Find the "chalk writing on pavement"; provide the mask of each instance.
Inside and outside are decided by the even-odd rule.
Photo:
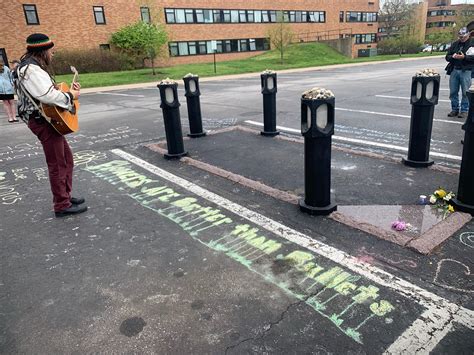
[[[120,159],[96,165],[88,165],[85,170],[112,184],[145,207],[173,222],[195,240],[209,248],[223,253],[298,299],[303,300],[317,312],[332,322],[338,329],[358,343],[363,344],[363,330],[365,326],[380,327],[392,323],[393,319],[384,317],[395,309],[394,302],[380,298],[379,288],[368,283],[368,281],[323,258],[316,256],[305,250],[299,250],[291,243],[268,237],[268,233],[242,221],[240,217],[230,216],[228,212],[214,207],[211,203],[180,192],[161,181],[150,178],[134,170],[129,162]]]

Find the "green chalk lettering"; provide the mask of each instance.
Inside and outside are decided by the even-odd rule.
[[[173,192],[166,195],[158,197],[158,201],[159,200],[163,202],[169,202],[171,198],[176,197],[182,196],[178,193]]]

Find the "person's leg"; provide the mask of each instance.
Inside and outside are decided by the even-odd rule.
[[[469,89],[471,85],[471,73],[470,71],[466,71],[462,73],[460,77],[460,83],[462,94],[461,107],[460,112],[464,112],[467,113],[469,109],[469,101],[466,93]]]
[[[70,197],[66,188],[66,163],[64,147],[65,138],[58,133],[47,123],[37,123],[34,119],[30,119],[29,126],[32,131],[38,138],[42,144],[46,159],[47,164],[51,189],[53,196],[54,211],[56,212],[64,210],[71,206]]]
[[[18,119],[16,117],[16,104],[14,99],[10,100],[9,101],[10,105],[12,114],[12,118],[16,121],[18,121]]]
[[[13,122],[13,119],[11,117],[10,106],[8,102],[10,100],[2,100],[4,109],[6,113],[8,121],[9,122]]]
[[[70,198],[71,197],[72,187],[72,180],[74,163],[73,159],[73,155],[69,145],[66,139],[64,139],[64,151],[65,161],[66,179],[65,177],[66,191]]]
[[[452,112],[459,112],[459,97],[458,95],[460,82],[459,84],[459,70],[454,69],[450,75],[449,84],[450,93],[449,97],[451,102],[451,108]]]

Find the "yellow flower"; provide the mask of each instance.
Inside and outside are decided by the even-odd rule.
[[[447,194],[445,190],[441,189],[439,189],[434,192],[434,193],[438,198],[442,198],[446,196],[446,194]]]
[[[454,212],[454,207],[451,205],[448,206],[448,211],[450,212]]]

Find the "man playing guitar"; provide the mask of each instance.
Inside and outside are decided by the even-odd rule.
[[[74,99],[78,99],[80,92],[80,83],[73,83],[68,93],[58,90],[49,70],[53,57],[53,43],[47,35],[36,33],[27,37],[27,52],[22,56],[20,65],[16,69],[14,75],[15,88],[18,98],[18,113],[22,119],[41,142],[47,163],[50,183],[53,199],[54,210],[56,217],[61,217],[81,213],[87,210],[84,198],[71,197],[72,190],[73,158],[72,152],[64,136],[58,133],[42,114],[41,104],[54,105],[70,111],[74,109]]]

